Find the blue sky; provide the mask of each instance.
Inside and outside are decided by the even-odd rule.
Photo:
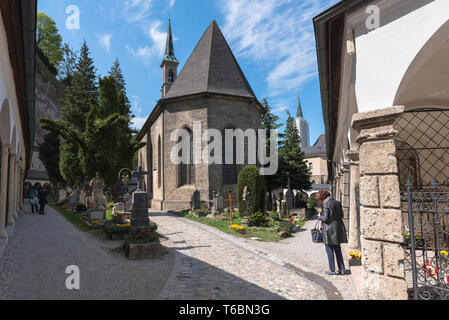
[[[172,19],[175,53],[180,62],[179,73],[212,19],[216,19],[250,84],[259,99],[267,97],[273,110],[285,124],[286,116],[285,108],[296,116],[297,99],[300,94],[305,118],[309,121],[311,141],[312,145],[320,135],[324,133],[312,18],[337,2],[337,0],[137,0],[38,0],[38,10],[49,14],[56,22],[63,40],[76,50],[80,48],[83,41],[87,41],[100,76],[106,75],[116,57],[119,58],[127,84],[127,92],[136,116],[135,125],[139,129],[150,113],[160,97],[162,73],[160,67],[164,48],[169,15]],[[80,30],[70,30],[66,28],[66,8],[71,5],[76,5],[80,10]]]

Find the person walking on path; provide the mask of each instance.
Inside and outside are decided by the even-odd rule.
[[[30,203],[33,215],[35,213],[39,213],[38,204],[38,196],[36,191],[35,193],[35,189],[34,187],[30,194]]]
[[[330,193],[327,191],[319,191],[317,199],[323,206],[322,214],[317,219],[322,222],[323,228],[323,239],[328,257],[330,270],[325,273],[329,275],[344,275],[346,272],[340,244],[348,242],[345,226],[343,220],[343,211],[340,202],[331,197]],[[336,259],[339,271],[336,271],[335,264],[335,257]]]
[[[40,207],[39,214],[41,215],[45,215],[45,205],[48,204],[47,193],[47,191],[43,188],[45,187],[41,187],[39,193],[39,203]]]

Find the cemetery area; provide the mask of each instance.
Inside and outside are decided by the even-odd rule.
[[[50,206],[59,212],[68,220],[82,231],[87,232],[103,240],[123,241],[122,249],[130,260],[139,260],[151,258],[160,258],[162,254],[162,248],[159,240],[162,236],[157,233],[157,225],[148,219],[148,194],[142,190],[142,178],[146,173],[139,168],[134,172],[128,169],[122,170],[119,175],[121,183],[120,202],[109,202],[113,197],[104,191],[104,180],[97,175],[86,187],[77,187],[74,191],[70,188],[60,189],[57,203],[50,204]],[[131,196],[128,187],[129,178],[132,174],[140,180],[137,190]]]
[[[314,201],[302,201],[303,205],[296,201],[290,188],[286,192],[282,192],[277,201],[274,194],[267,199],[265,188],[264,179],[259,173],[259,169],[253,166],[248,166],[239,174],[237,190],[238,197],[234,199],[232,193],[225,196],[214,192],[211,206],[205,202],[201,202],[199,192],[195,193],[192,200],[192,209],[174,213],[181,217],[205,224],[237,237],[242,237],[256,241],[271,242],[278,242],[291,236],[302,228],[309,217],[315,214]],[[266,210],[272,207],[276,210]],[[228,206],[225,209],[225,202]]]

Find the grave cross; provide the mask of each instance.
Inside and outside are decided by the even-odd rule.
[[[138,188],[139,190],[143,190],[143,177],[149,173],[150,172],[144,171],[143,172],[142,166],[139,166],[136,171],[133,171],[133,176],[137,178],[138,178]]]
[[[233,203],[238,201],[238,199],[232,199],[232,194],[230,191],[229,195],[229,199],[224,200],[224,202],[225,202],[229,203],[230,207],[230,217],[231,225],[233,225],[233,214],[232,205]]]

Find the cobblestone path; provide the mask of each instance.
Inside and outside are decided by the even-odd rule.
[[[210,227],[186,219],[164,214],[153,214],[149,217],[159,225],[159,231],[170,239],[172,249],[176,251],[176,262],[175,267],[158,299],[331,299],[354,298],[348,295],[344,296],[333,284],[333,278],[326,279],[320,275],[306,270],[300,265],[285,259],[280,255],[274,254],[276,249],[272,250],[261,243],[244,239],[236,238]],[[272,245],[284,246],[283,242]]]
[[[18,222],[14,236],[11,240],[0,264],[0,299],[124,299],[155,299],[159,294],[174,266],[174,254],[166,254],[161,260],[138,261],[128,261],[124,254],[116,253],[110,250],[120,246],[122,242],[115,242],[103,241],[89,234],[80,231],[53,209],[47,207],[47,215],[41,216],[30,214],[24,214]],[[80,270],[80,290],[68,290],[65,285],[66,280],[69,275],[64,272],[69,265],[77,265]]]
[[[104,241],[80,231],[52,209],[48,207],[48,214],[44,216],[26,214],[20,219],[14,235],[0,264],[0,299],[179,299],[258,300],[299,299],[351,299],[349,280],[322,277],[324,249],[303,244],[311,240],[303,238],[308,231],[297,233],[295,237],[278,243],[262,243],[234,237],[207,226],[179,217],[163,214],[153,214],[149,217],[159,225],[159,232],[168,238],[163,244],[166,253],[161,260],[129,261],[123,255],[110,250],[119,246],[121,242]],[[69,265],[79,266],[81,275],[81,290],[67,290],[64,284],[68,275],[64,272]]]

